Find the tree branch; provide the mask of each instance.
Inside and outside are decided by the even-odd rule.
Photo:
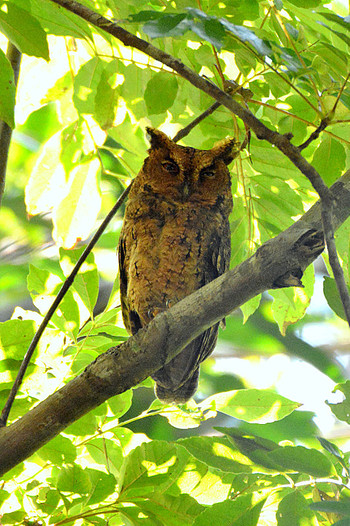
[[[0,121],[0,208],[5,189],[5,185],[7,165],[8,155],[12,134],[12,131],[9,125],[3,121]],[[6,56],[11,63],[14,74],[14,79],[15,87],[17,87],[18,80],[20,67],[21,58],[22,54],[9,40]]]
[[[252,257],[178,303],[168,310],[156,316],[150,324],[124,343],[108,350],[87,367],[83,373],[53,394],[12,425],[0,429],[0,476],[32,454],[69,425],[110,397],[123,392],[142,381],[169,361],[197,336],[257,294],[277,286],[300,285],[300,277],[305,269],[324,249],[320,200],[301,219],[279,235],[262,245]],[[338,228],[350,214],[350,170],[330,188],[335,204],[333,218],[334,227]]]
[[[73,0],[50,0],[56,4],[74,13],[95,26],[105,31],[121,41],[126,46],[130,46],[139,50],[175,71],[194,86],[211,96],[236,115],[250,128],[254,131],[258,139],[263,139],[275,146],[306,176],[320,197],[322,204],[322,218],[325,237],[330,262],[347,319],[350,327],[350,300],[343,272],[337,255],[331,218],[333,202],[331,193],[314,167],[303,158],[298,148],[291,143],[289,137],[272,130],[267,127],[246,108],[242,106],[229,95],[223,91],[219,87],[200,76],[186,66],[178,59],[157,48],[146,41],[136,36],[99,14]]]

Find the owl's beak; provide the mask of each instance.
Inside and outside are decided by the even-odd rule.
[[[185,180],[183,184],[183,189],[182,191],[184,200],[186,200],[188,197],[190,193],[190,188],[189,181]]]

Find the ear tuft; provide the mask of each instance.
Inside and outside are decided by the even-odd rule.
[[[151,149],[168,148],[171,142],[171,139],[163,132],[157,129],[149,127],[147,127],[146,130],[149,136],[150,143],[151,145]]]
[[[213,154],[216,159],[218,158],[223,160],[226,165],[230,164],[239,153],[239,143],[233,138],[229,138],[221,141],[215,145],[212,149]]]

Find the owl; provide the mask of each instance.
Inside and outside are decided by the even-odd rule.
[[[124,323],[129,333],[133,334],[146,325],[158,314],[222,274],[228,270],[231,252],[229,218],[232,207],[231,178],[227,166],[237,154],[235,139],[227,139],[208,150],[201,150],[176,144],[169,137],[159,130],[147,128],[151,145],[141,170],[135,179],[130,191],[119,243],[119,259],[121,304]],[[180,353],[152,376],[156,383],[155,390],[157,397],[166,403],[184,403],[192,397],[197,389],[200,363],[212,353],[216,343],[219,324],[217,323],[188,344]]]

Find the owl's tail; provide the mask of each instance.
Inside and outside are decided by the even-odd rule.
[[[186,402],[193,397],[197,389],[198,385],[199,371],[199,366],[188,379],[178,388],[173,390],[164,387],[158,383],[156,383],[155,388],[155,393],[158,399],[165,403],[171,403],[182,404]]]

